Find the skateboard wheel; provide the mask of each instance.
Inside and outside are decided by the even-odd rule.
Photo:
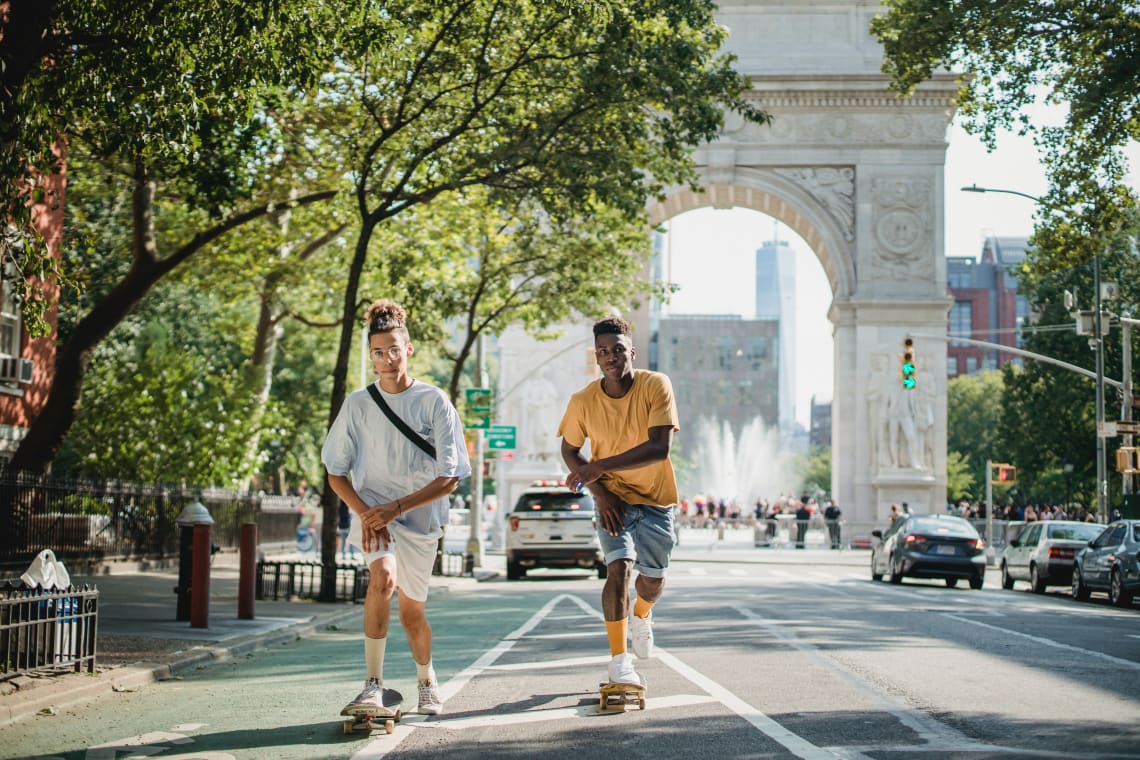
[[[608,709],[608,698],[605,694],[601,696],[600,709],[604,710]]]
[[[354,720],[351,719],[343,721],[343,734],[352,734],[354,725]]]
[[[644,698],[641,698],[638,700],[639,704],[639,708],[640,710],[644,710],[646,706],[646,702]]]
[[[390,719],[384,722],[384,727],[386,734],[391,734],[394,732],[395,722]]]

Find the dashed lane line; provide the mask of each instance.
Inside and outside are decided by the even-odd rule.
[[[1113,665],[1140,671],[1140,662],[1120,658],[1097,651],[1074,646],[1043,637],[1033,635],[983,622],[951,613],[943,612],[943,616],[957,621],[1026,639],[1041,645],[1079,654],[1083,656],[1105,661]]]

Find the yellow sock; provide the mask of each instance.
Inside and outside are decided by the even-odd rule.
[[[641,618],[647,618],[655,602],[649,602],[639,597],[635,599],[634,608],[634,615]]]
[[[611,650],[611,656],[625,653],[627,651],[628,619],[624,619],[617,621],[605,621],[607,635]]]

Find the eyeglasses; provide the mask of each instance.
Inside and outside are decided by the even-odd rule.
[[[400,357],[404,355],[404,347],[397,345],[387,348],[389,349],[374,348],[370,350],[369,354],[372,361],[378,361],[387,358],[392,361],[397,361]]]

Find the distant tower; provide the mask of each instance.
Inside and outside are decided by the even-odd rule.
[[[779,426],[782,437],[792,436],[795,428],[795,376],[794,347],[796,343],[795,326],[795,270],[794,253],[786,240],[781,240],[774,233],[774,239],[763,243],[756,253],[756,299],[755,314],[757,319],[775,319],[779,321],[778,342],[778,392]]]

